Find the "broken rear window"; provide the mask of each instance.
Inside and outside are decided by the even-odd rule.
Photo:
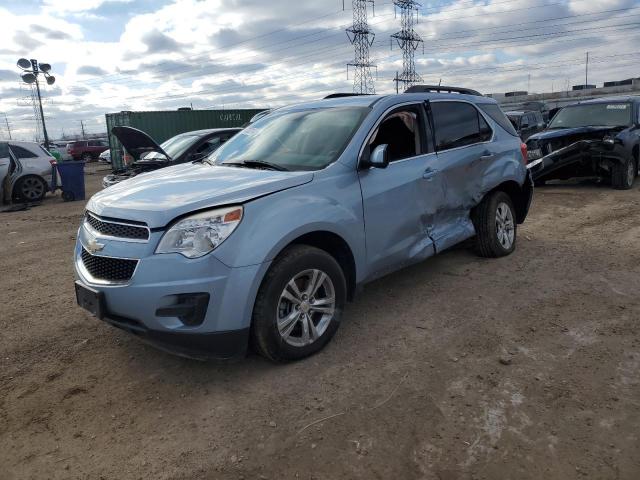
[[[578,105],[566,107],[557,113],[549,125],[549,129],[571,128],[593,126],[629,126],[632,122],[632,103],[599,103],[597,104],[590,104]]]

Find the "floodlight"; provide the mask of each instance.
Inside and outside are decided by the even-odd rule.
[[[46,63],[41,63],[40,65],[39,63],[39,68],[41,71],[46,73],[50,71],[51,69],[51,65]]]
[[[55,82],[55,77],[50,75],[46,77],[47,84],[49,85],[53,85]]]
[[[17,62],[18,67],[19,67],[24,70],[29,69],[32,67],[31,61],[25,58],[20,58]]]
[[[36,75],[30,72],[29,72],[21,74],[21,77],[24,82],[28,84],[32,84],[36,82]]]

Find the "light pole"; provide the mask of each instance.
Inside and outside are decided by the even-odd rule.
[[[28,84],[35,84],[37,93],[42,124],[45,143],[45,148],[49,149],[49,140],[45,122],[40,89],[39,85],[38,76],[42,73],[44,76],[48,85],[53,85],[55,82],[55,77],[49,74],[51,68],[51,64],[40,63],[35,59],[29,60],[25,58],[20,58],[17,63],[18,67],[23,70],[21,77],[24,82]]]

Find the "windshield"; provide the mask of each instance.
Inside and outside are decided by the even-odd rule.
[[[367,107],[344,107],[342,108],[330,108],[271,114],[258,121],[235,136],[208,158],[208,162],[214,164],[236,164],[264,162],[284,170],[319,170],[336,161],[369,111]]]
[[[200,137],[196,135],[189,135],[181,134],[169,139],[160,145],[163,150],[173,159],[175,159],[180,156],[197,141]],[[154,160],[161,159],[166,160],[166,157],[162,154],[158,152],[150,152],[142,156],[142,160]]]
[[[558,112],[549,125],[549,129],[584,127],[591,126],[630,126],[632,119],[632,109],[630,103],[603,103],[601,104],[589,104],[572,106],[566,107]]]

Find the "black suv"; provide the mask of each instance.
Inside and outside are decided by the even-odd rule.
[[[639,165],[640,135],[640,97],[611,97],[585,101],[565,107],[555,115],[545,131],[531,136],[527,142],[529,162],[528,166],[536,183],[540,185],[551,179],[567,179],[575,177],[597,176],[610,179],[612,186],[617,189],[631,189],[638,173]]]

